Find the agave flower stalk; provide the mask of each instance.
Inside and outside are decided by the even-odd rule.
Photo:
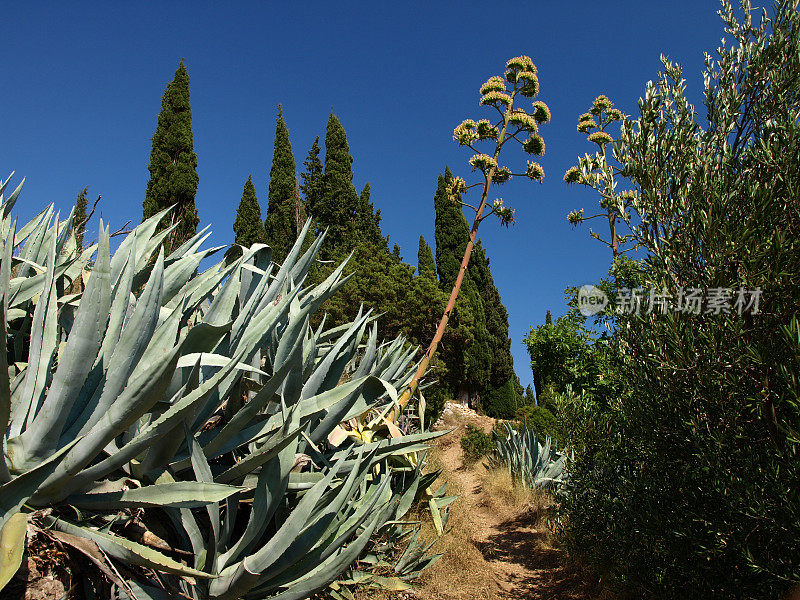
[[[545,144],[538,132],[538,126],[550,120],[550,111],[542,101],[533,102],[531,110],[515,105],[522,98],[536,98],[539,90],[537,70],[529,56],[511,58],[507,63],[505,77],[494,76],[480,87],[481,105],[495,109],[499,116],[496,121],[467,119],[455,128],[453,137],[455,141],[475,152],[469,161],[473,171],[481,171],[483,180],[469,186],[461,177],[456,177],[449,192],[451,200],[474,211],[475,215],[458,274],[447,304],[434,336],[411,381],[400,396],[397,409],[389,417],[394,420],[419,389],[420,381],[426,372],[446,329],[460,291],[477,237],[478,228],[483,220],[495,214],[506,227],[514,222],[514,210],[497,198],[490,206],[488,199],[492,183],[503,184],[515,176],[522,176],[541,183],[545,170],[537,163],[528,163],[526,172],[516,174],[498,162],[505,144],[513,140],[519,143],[527,154],[544,155]],[[480,188],[480,199],[476,206],[462,201],[462,194],[473,188]],[[491,154],[484,153],[476,146],[480,143],[495,144]]]
[[[588,154],[579,158],[577,164],[565,171],[564,180],[567,184],[577,183],[597,191],[600,197],[600,212],[586,217],[583,209],[572,211],[568,216],[568,220],[573,226],[597,218],[606,219],[609,227],[609,239],[604,239],[595,231],[590,229],[590,235],[610,248],[615,261],[622,253],[634,248],[629,244],[634,236],[629,234],[621,235],[618,230],[618,225],[621,220],[627,222],[626,213],[636,198],[634,191],[618,191],[616,177],[623,174],[623,170],[610,162],[611,157],[620,161],[614,138],[606,131],[612,124],[622,122],[624,127],[626,116],[604,95],[600,95],[594,101],[589,111],[581,115],[577,127],[577,131],[587,135],[587,141],[596,145],[598,149],[593,156]],[[608,150],[608,146],[612,146],[610,156]]]

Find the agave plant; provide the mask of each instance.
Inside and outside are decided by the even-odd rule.
[[[488,467],[493,468],[507,468],[513,479],[529,489],[554,489],[559,487],[564,480],[565,475],[564,470],[568,454],[558,452],[551,444],[550,437],[545,437],[544,444],[540,443],[532,429],[525,424],[521,430],[517,430],[508,423],[504,423],[505,435],[496,433],[496,449],[488,456]]]
[[[414,353],[401,338],[380,345],[374,316],[362,311],[352,323],[328,330],[310,327],[311,316],[346,282],[344,261],[323,283],[307,288],[302,285],[325,236],[321,236],[303,253],[308,222],[283,264],[275,265],[265,244],[243,249],[241,257],[198,271],[202,262],[222,248],[199,249],[208,236],[205,229],[165,257],[162,244],[170,229],[158,230],[167,210],[149,218],[127,235],[112,256],[108,228],[101,223],[97,243],[77,255],[71,215],[62,222],[51,206],[19,229],[10,214],[21,188],[2,199],[8,180],[0,183],[0,318],[6,333],[0,341],[0,590],[19,567],[27,529],[86,539],[110,558],[126,563],[131,577],[112,577],[112,592],[122,598],[162,598],[165,594],[196,598],[303,598],[327,586],[361,555],[376,532],[395,527],[427,485],[416,456],[437,433],[404,434],[386,422],[385,415],[397,405],[397,391],[410,381]],[[352,418],[372,426],[369,438],[339,433]],[[86,285],[79,294],[65,294],[80,275]],[[441,491],[430,501],[448,504]]]

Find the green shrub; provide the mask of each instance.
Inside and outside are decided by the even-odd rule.
[[[463,450],[465,458],[469,461],[476,461],[490,453],[495,448],[495,443],[492,436],[488,435],[481,429],[468,424],[465,428],[466,432],[461,438],[460,442]]]
[[[685,309],[619,315],[613,340],[614,366],[624,384],[622,392],[606,404],[588,394],[566,396],[558,412],[577,458],[569,468],[564,520],[569,548],[633,590],[637,597],[731,599],[780,598],[800,580],[800,327],[800,194],[800,18],[794,2],[777,2],[767,18],[752,17],[749,3],[744,3],[739,20],[729,2],[722,2],[727,44],[707,59],[703,109],[698,111],[687,102],[682,68],[664,58],[665,72],[648,85],[635,120],[624,120],[612,156],[622,164],[597,176],[591,155],[581,162],[594,183],[621,172],[627,177],[601,189],[633,189],[607,202],[644,256],[641,264],[644,289],[667,290],[674,306],[681,290],[698,289],[706,300],[715,291],[733,290],[727,310],[714,313],[707,300],[697,314]],[[762,292],[759,310],[737,310],[735,304],[738,290]]]
[[[552,438],[560,443],[562,440],[562,430],[558,420],[552,412],[543,406],[530,405],[526,405],[517,410],[516,418],[518,422],[525,423],[530,430],[539,438]]]

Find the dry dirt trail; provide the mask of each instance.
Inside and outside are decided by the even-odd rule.
[[[464,426],[469,422],[489,432],[494,420],[452,406],[442,426],[456,430],[440,439],[436,460],[450,489],[461,496],[451,510],[449,541],[443,539],[447,553],[424,580],[419,596],[429,600],[484,599],[590,599],[596,597],[597,590],[580,572],[568,566],[564,552],[550,544],[550,534],[539,512],[529,504],[520,505],[512,499],[498,494],[487,480],[487,471],[482,464],[469,465],[465,463],[460,441]],[[455,582],[442,582],[448,578],[455,578]]]

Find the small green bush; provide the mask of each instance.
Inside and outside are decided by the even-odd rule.
[[[562,442],[563,434],[562,428],[558,420],[551,410],[542,406],[532,405],[526,405],[517,410],[516,414],[517,420],[527,423],[527,427],[533,431],[537,438],[543,438],[548,437],[560,443]]]
[[[476,461],[485,456],[494,450],[495,445],[491,436],[486,434],[483,430],[472,425],[466,425],[466,432],[462,437],[460,441],[465,457],[469,461]]]

